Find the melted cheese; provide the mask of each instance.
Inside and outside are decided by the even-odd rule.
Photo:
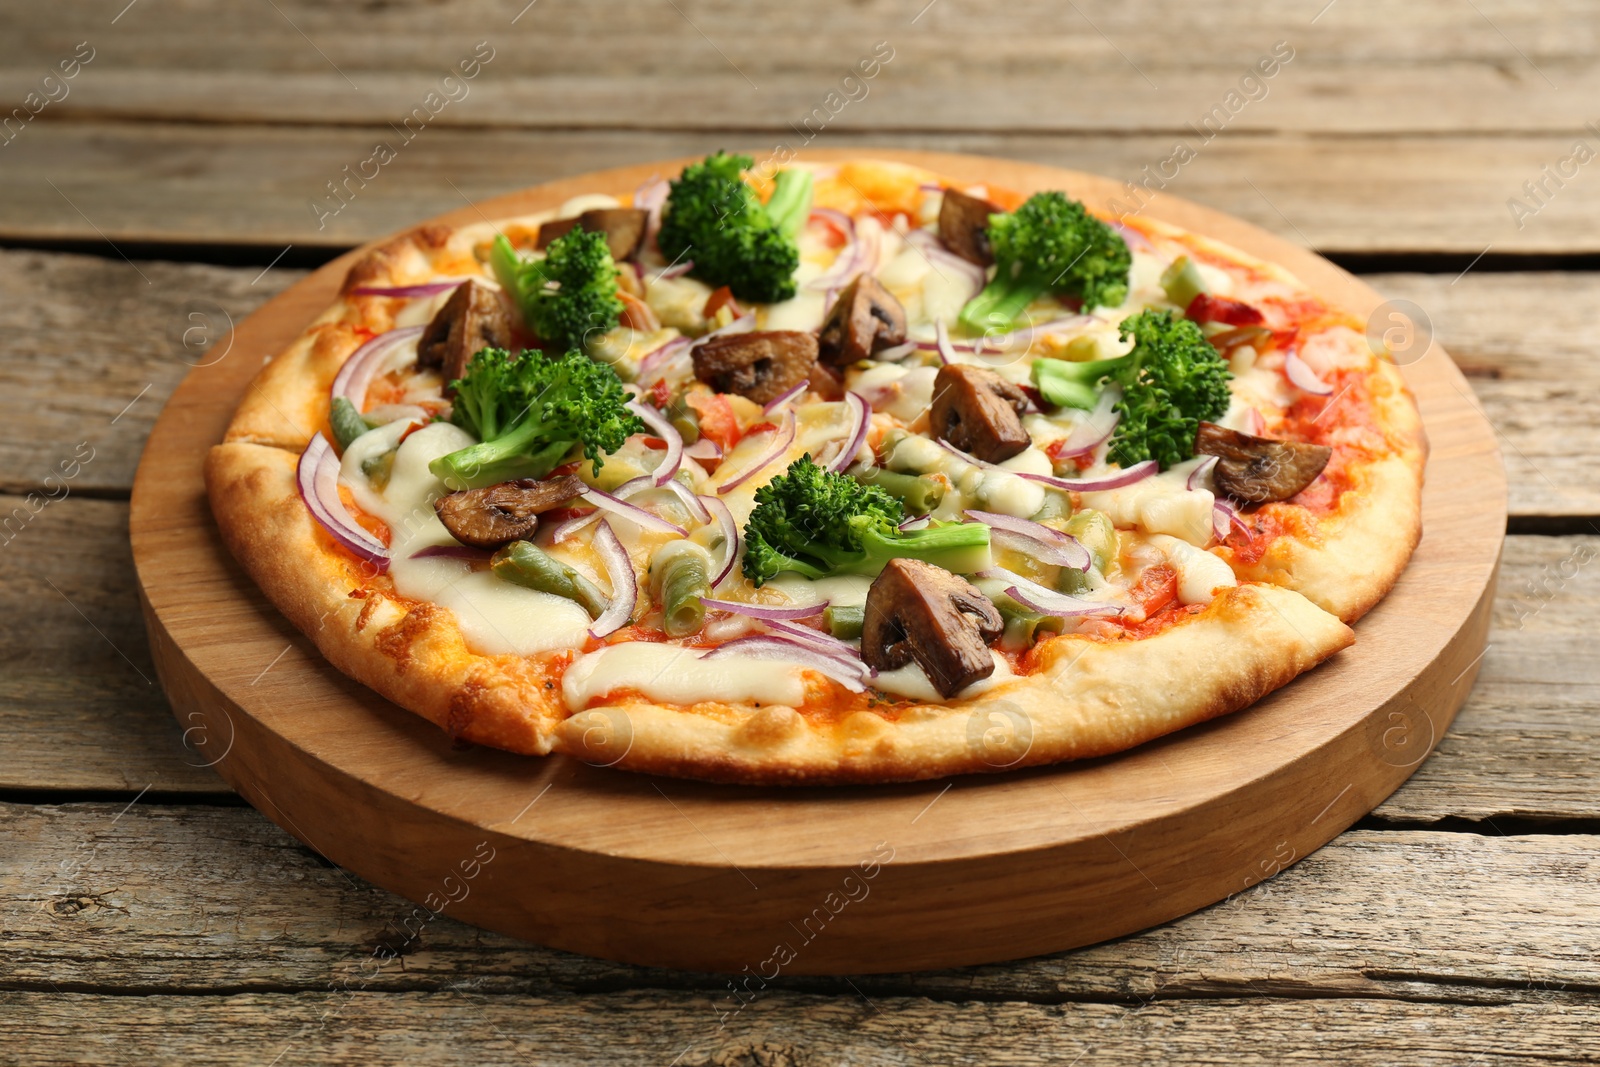
[[[1178,598],[1183,605],[1211,603],[1216,589],[1237,586],[1237,579],[1229,565],[1217,556],[1178,538],[1164,535],[1155,535],[1148,539],[1149,544],[1161,551],[1178,574]]]
[[[631,690],[657,702],[689,705],[701,701],[795,705],[804,701],[805,689],[801,668],[774,661],[728,655],[707,659],[702,651],[668,644],[630,643],[608,646],[580,656],[567,668],[563,681],[563,698],[570,711],[581,711],[593,701],[623,690]]]
[[[988,677],[972,683],[953,698],[946,698],[935,688],[920,665],[913,661],[902,667],[891,671],[880,671],[872,681],[873,686],[882,691],[926,703],[944,703],[949,699],[968,699],[1015,678],[1008,662],[1004,657],[991,651],[995,664],[995,671]]]
[[[342,459],[341,482],[349,487],[358,505],[390,526],[392,559],[389,572],[398,596],[433,603],[453,611],[469,649],[480,654],[532,654],[583,644],[591,619],[575,602],[498,579],[487,571],[474,571],[468,561],[438,557],[412,558],[421,548],[457,544],[435,514],[432,502],[447,491],[440,480],[427,469],[430,461],[476,442],[472,437],[450,423],[434,423],[408,436],[396,452],[388,482],[380,492],[362,471],[362,462],[391,450],[406,424],[393,422],[354,440]]]
[[[1204,488],[1186,489],[1188,475],[1203,458],[1178,465],[1165,472],[1117,489],[1083,493],[1080,498],[1083,507],[1105,512],[1118,528],[1136,528],[1147,533],[1171,535],[1199,545],[1209,544],[1213,536],[1213,519],[1214,493]]]

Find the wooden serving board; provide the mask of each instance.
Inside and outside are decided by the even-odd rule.
[[[1402,368],[1421,405],[1430,441],[1422,543],[1393,593],[1357,626],[1358,644],[1253,707],[1114,757],[1049,768],[892,787],[761,789],[704,785],[453,745],[443,732],[337,673],[265,600],[221,545],[204,493],[201,462],[260,366],[329,304],[357,251],[328,264],[245,320],[177,390],[150,438],[134,484],[130,529],[156,665],[189,742],[256,808],[331,860],[419,904],[400,924],[416,933],[435,912],[560,948],[628,962],[730,972],[751,992],[777,974],[884,972],[999,961],[1084,945],[1152,926],[1236,894],[1321,846],[1388,796],[1432,750],[1466,696],[1483,652],[1506,515],[1505,480],[1493,433],[1462,377],[1438,344]],[[1244,222],[1161,195],[1144,212],[1284,264],[1326,297],[1366,316],[1383,297],[1324,260]],[[969,156],[892,151],[863,154],[920,164],[951,177],[1030,191],[1059,187],[1100,211],[1122,191],[1118,183],[1070,171]],[[592,173],[498,198],[434,220],[453,225],[547,209],[582,191],[630,192],[650,174],[675,175],[683,160]]]

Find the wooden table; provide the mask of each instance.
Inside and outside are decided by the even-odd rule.
[[[681,1064],[1286,1062],[1487,1064],[1600,1059],[1597,735],[1600,513],[1596,265],[1600,260],[1600,171],[1571,160],[1576,138],[1599,150],[1595,12],[1477,0],[1303,0],[1265,5],[950,0],[792,5],[764,10],[729,0],[665,0],[621,7],[556,0],[323,7],[293,0],[11,4],[0,49],[0,105],[54,97],[0,147],[0,790],[0,1061],[38,1063],[677,1063]],[[1350,833],[1272,878],[1241,870],[1238,896],[1186,919],[1115,943],[1005,966],[868,978],[783,980],[745,1004],[721,977],[632,968],[546,951],[436,918],[410,939],[400,929],[412,906],[333,867],[237,800],[188,748],[152,677],[126,545],[127,494],[141,445],[164,399],[219,331],[339,249],[481,196],[592,168],[725,146],[800,146],[808,114],[815,144],[908,146],[999,153],[1140,180],[1185,140],[1197,151],[1167,187],[1319,249],[1425,312],[1498,428],[1513,491],[1493,641],[1471,701],[1418,775]],[[399,147],[376,177],[310,208],[381,140]],[[1294,54],[1271,78],[1232,88],[1282,40]],[[842,81],[881,41],[893,54],[871,80]],[[443,81],[486,40],[476,78]],[[70,82],[40,80],[76,52],[81,62]],[[1193,131],[1216,106],[1226,121],[1209,141]]]

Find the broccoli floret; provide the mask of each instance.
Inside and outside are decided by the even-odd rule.
[[[893,558],[916,558],[958,573],[972,573],[992,566],[988,527],[980,523],[944,524],[902,533],[896,526],[905,518],[902,503],[881,488],[864,484],[847,475],[829,472],[812,461],[808,453],[755,493],[756,504],[744,529],[743,573],[758,587],[782,571],[793,571],[814,579],[837,573],[876,575]]]
[[[1042,192],[1031,197],[1013,213],[990,216],[988,235],[996,265],[994,279],[961,310],[960,322],[973,332],[1006,327],[1014,322],[1032,300],[1045,293],[1080,297],[1085,307],[1120,305],[1127,295],[1131,253],[1122,238],[1107,225],[1087,212],[1083,205],[1058,192]]]
[[[519,357],[499,348],[483,348],[471,358],[463,378],[452,383],[455,393],[452,420],[481,442],[431,461],[430,470],[452,490],[493,485],[513,478],[544,478],[578,443],[597,469],[603,465],[603,455],[618,450],[630,435],[644,431],[644,424],[626,408],[628,396],[614,371],[574,350],[554,359],[526,349]]]
[[[789,299],[797,292],[793,276],[800,262],[796,238],[808,217],[812,193],[812,177],[807,171],[787,170],[778,173],[770,203],[764,207],[740,175],[753,163],[750,157],[718,153],[688,167],[672,182],[657,240],[660,250],[668,259],[693,261],[692,275],[714,286],[727,285],[736,297],[754,302],[775,302]]]
[[[1199,326],[1168,311],[1146,310],[1123,321],[1119,335],[1135,342],[1128,356],[1082,363],[1046,358],[1034,361],[1031,375],[1044,398],[1054,406],[1094,408],[1102,381],[1120,384],[1123,393],[1115,408],[1120,417],[1108,451],[1109,458],[1124,467],[1154,458],[1163,470],[1192,457],[1199,422],[1219,420],[1228,410],[1231,395],[1228,383],[1232,376],[1220,352],[1207,341]]]
[[[511,294],[527,325],[537,336],[557,351],[587,350],[589,342],[617,326],[624,307],[618,295],[617,272],[605,234],[575,228],[550,243],[542,260],[525,258],[518,254],[504,235],[496,236],[489,259],[499,282]]]

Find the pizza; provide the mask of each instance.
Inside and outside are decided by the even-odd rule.
[[[1321,299],[1287,271],[1218,242],[1150,219],[1103,220],[1063,193],[956,182],[917,167],[876,160],[754,168],[749,158],[718,153],[631,190],[601,189],[538,215],[413,230],[366,251],[350,269],[336,301],[260,371],[205,466],[221,538],[259,587],[333,666],[465,742],[649,773],[748,784],[880,783],[1101,757],[1249,705],[1353,643],[1352,624],[1394,586],[1418,540],[1425,441],[1417,409],[1387,353],[1373,351],[1358,319]]]

